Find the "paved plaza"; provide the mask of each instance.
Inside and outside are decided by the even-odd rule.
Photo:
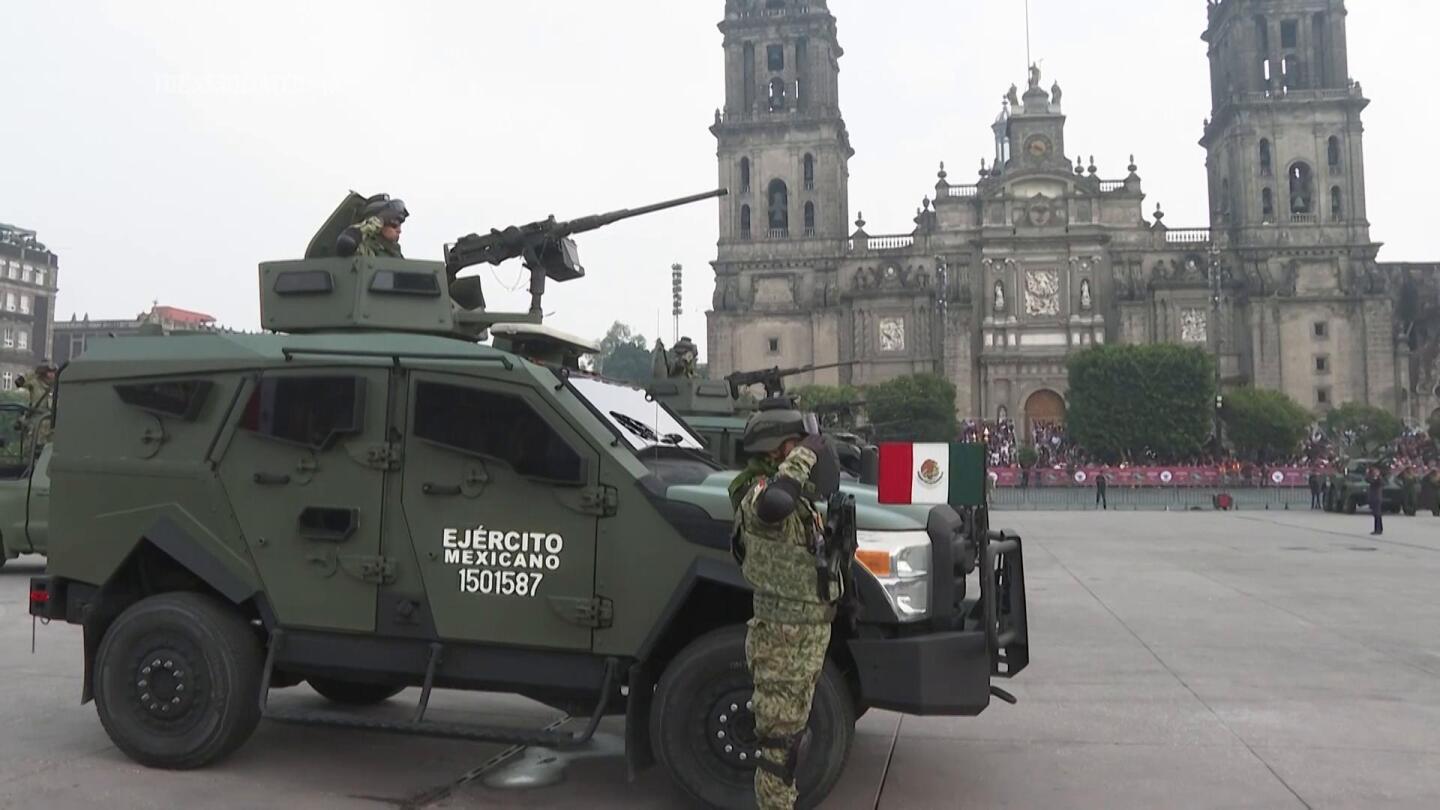
[[[1440,518],[1389,518],[1383,538],[1369,537],[1369,519],[1303,512],[1193,513],[1037,513],[1001,513],[996,521],[1021,530],[1026,540],[1033,664],[1013,685],[1019,706],[996,705],[977,719],[912,718],[876,711],[863,718],[845,777],[825,808],[1105,808],[1436,808],[1440,797]],[[0,574],[0,777],[0,807],[103,808],[669,808],[687,805],[658,770],[628,785],[614,721],[588,750],[572,757],[559,784],[522,791],[492,786],[554,771],[532,766],[552,755],[535,751],[496,765],[502,747],[265,724],[236,756],[205,772],[150,772],[126,760],[107,740],[90,706],[80,706],[80,632],[69,626],[40,627],[33,656],[24,587],[41,561],[23,558]],[[444,694],[434,708],[456,717],[503,717],[523,727],[549,724],[557,713],[527,701],[504,696]],[[276,703],[319,702],[302,686],[276,694]],[[379,710],[404,714],[411,692]]]

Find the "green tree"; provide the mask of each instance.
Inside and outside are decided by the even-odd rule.
[[[652,376],[652,357],[645,337],[632,331],[631,327],[617,321],[610,328],[600,342],[600,351],[596,359],[598,373],[612,379],[639,383],[649,381]]]
[[[923,374],[899,378],[867,387],[864,391],[868,412],[877,441],[912,441],[951,442],[956,435],[955,414],[956,391],[954,385],[944,378],[933,374]]]
[[[1403,423],[1392,414],[1380,408],[1351,402],[1332,410],[1325,416],[1324,425],[1332,440],[1351,454],[1370,455],[1376,453],[1385,445],[1397,439],[1403,430]]]
[[[1283,392],[1246,387],[1226,394],[1222,416],[1228,437],[1241,457],[1259,462],[1265,462],[1293,455],[1304,440],[1314,419],[1313,415]]]
[[[819,385],[810,385],[795,389],[791,392],[797,399],[803,409],[816,412],[820,417],[823,424],[828,427],[853,427],[857,417],[863,410],[863,396],[858,388],[846,385],[835,386]]]
[[[1212,434],[1215,396],[1213,360],[1205,351],[1168,344],[1138,346],[1099,346],[1072,355],[1068,363],[1069,399],[1067,430],[1078,446],[1108,462],[1114,463],[1126,454],[1138,459],[1148,452],[1163,460],[1178,460],[1199,452]]]

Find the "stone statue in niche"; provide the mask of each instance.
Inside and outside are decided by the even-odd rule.
[[[1088,312],[1093,309],[1093,302],[1091,282],[1089,279],[1083,279],[1080,288],[1080,306],[1082,311]]]
[[[998,314],[1002,314],[1006,312],[1006,300],[1005,289],[1003,281],[997,281],[994,286],[993,303],[993,311]]]

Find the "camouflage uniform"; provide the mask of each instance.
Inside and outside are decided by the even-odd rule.
[[[53,398],[48,398],[52,386],[43,379],[41,369],[37,370],[26,378],[24,388],[29,396],[29,409],[24,419],[24,430],[27,435],[27,446],[38,448],[49,442],[53,428]]]
[[[763,761],[784,770],[793,750],[781,742],[806,732],[814,690],[822,670],[830,638],[834,607],[819,600],[813,544],[824,528],[814,504],[801,497],[795,510],[778,524],[767,524],[757,515],[757,501],[774,475],[785,476],[804,486],[817,459],[813,451],[797,446],[782,464],[762,470],[744,496],[737,516],[745,551],[743,574],[755,589],[753,600],[754,617],[748,624],[745,656],[755,684],[753,708]],[[793,779],[787,783],[780,775],[760,767],[754,777],[759,810],[790,810],[798,797]]]
[[[385,239],[382,235],[383,223],[380,218],[371,216],[357,226],[360,236],[359,245],[356,251],[356,255],[363,256],[385,256],[397,258],[403,258],[399,243]]]

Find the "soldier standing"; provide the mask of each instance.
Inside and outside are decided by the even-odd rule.
[[[46,364],[37,367],[32,375],[21,382],[21,386],[29,396],[29,406],[24,421],[24,431],[27,435],[29,447],[37,449],[48,442],[53,428],[53,399],[50,394],[54,386],[56,370],[54,366]]]
[[[404,222],[408,219],[408,211],[403,201],[381,194],[369,199],[361,212],[359,222],[342,232],[337,245],[337,253],[341,256],[381,256],[404,258],[399,243]]]
[[[753,613],[746,640],[746,660],[755,684],[753,709],[760,748],[756,759],[755,788],[759,810],[791,810],[797,799],[796,780],[815,688],[822,671],[836,611],[835,603],[823,597],[817,585],[816,553],[823,539],[823,524],[814,501],[839,490],[839,465],[833,450],[825,443],[814,415],[800,413],[789,400],[767,400],[747,424],[743,440],[745,450],[754,455],[749,465],[731,485],[730,494],[737,511],[735,534],[743,574],[754,588]],[[829,591],[839,596],[838,581]]]

